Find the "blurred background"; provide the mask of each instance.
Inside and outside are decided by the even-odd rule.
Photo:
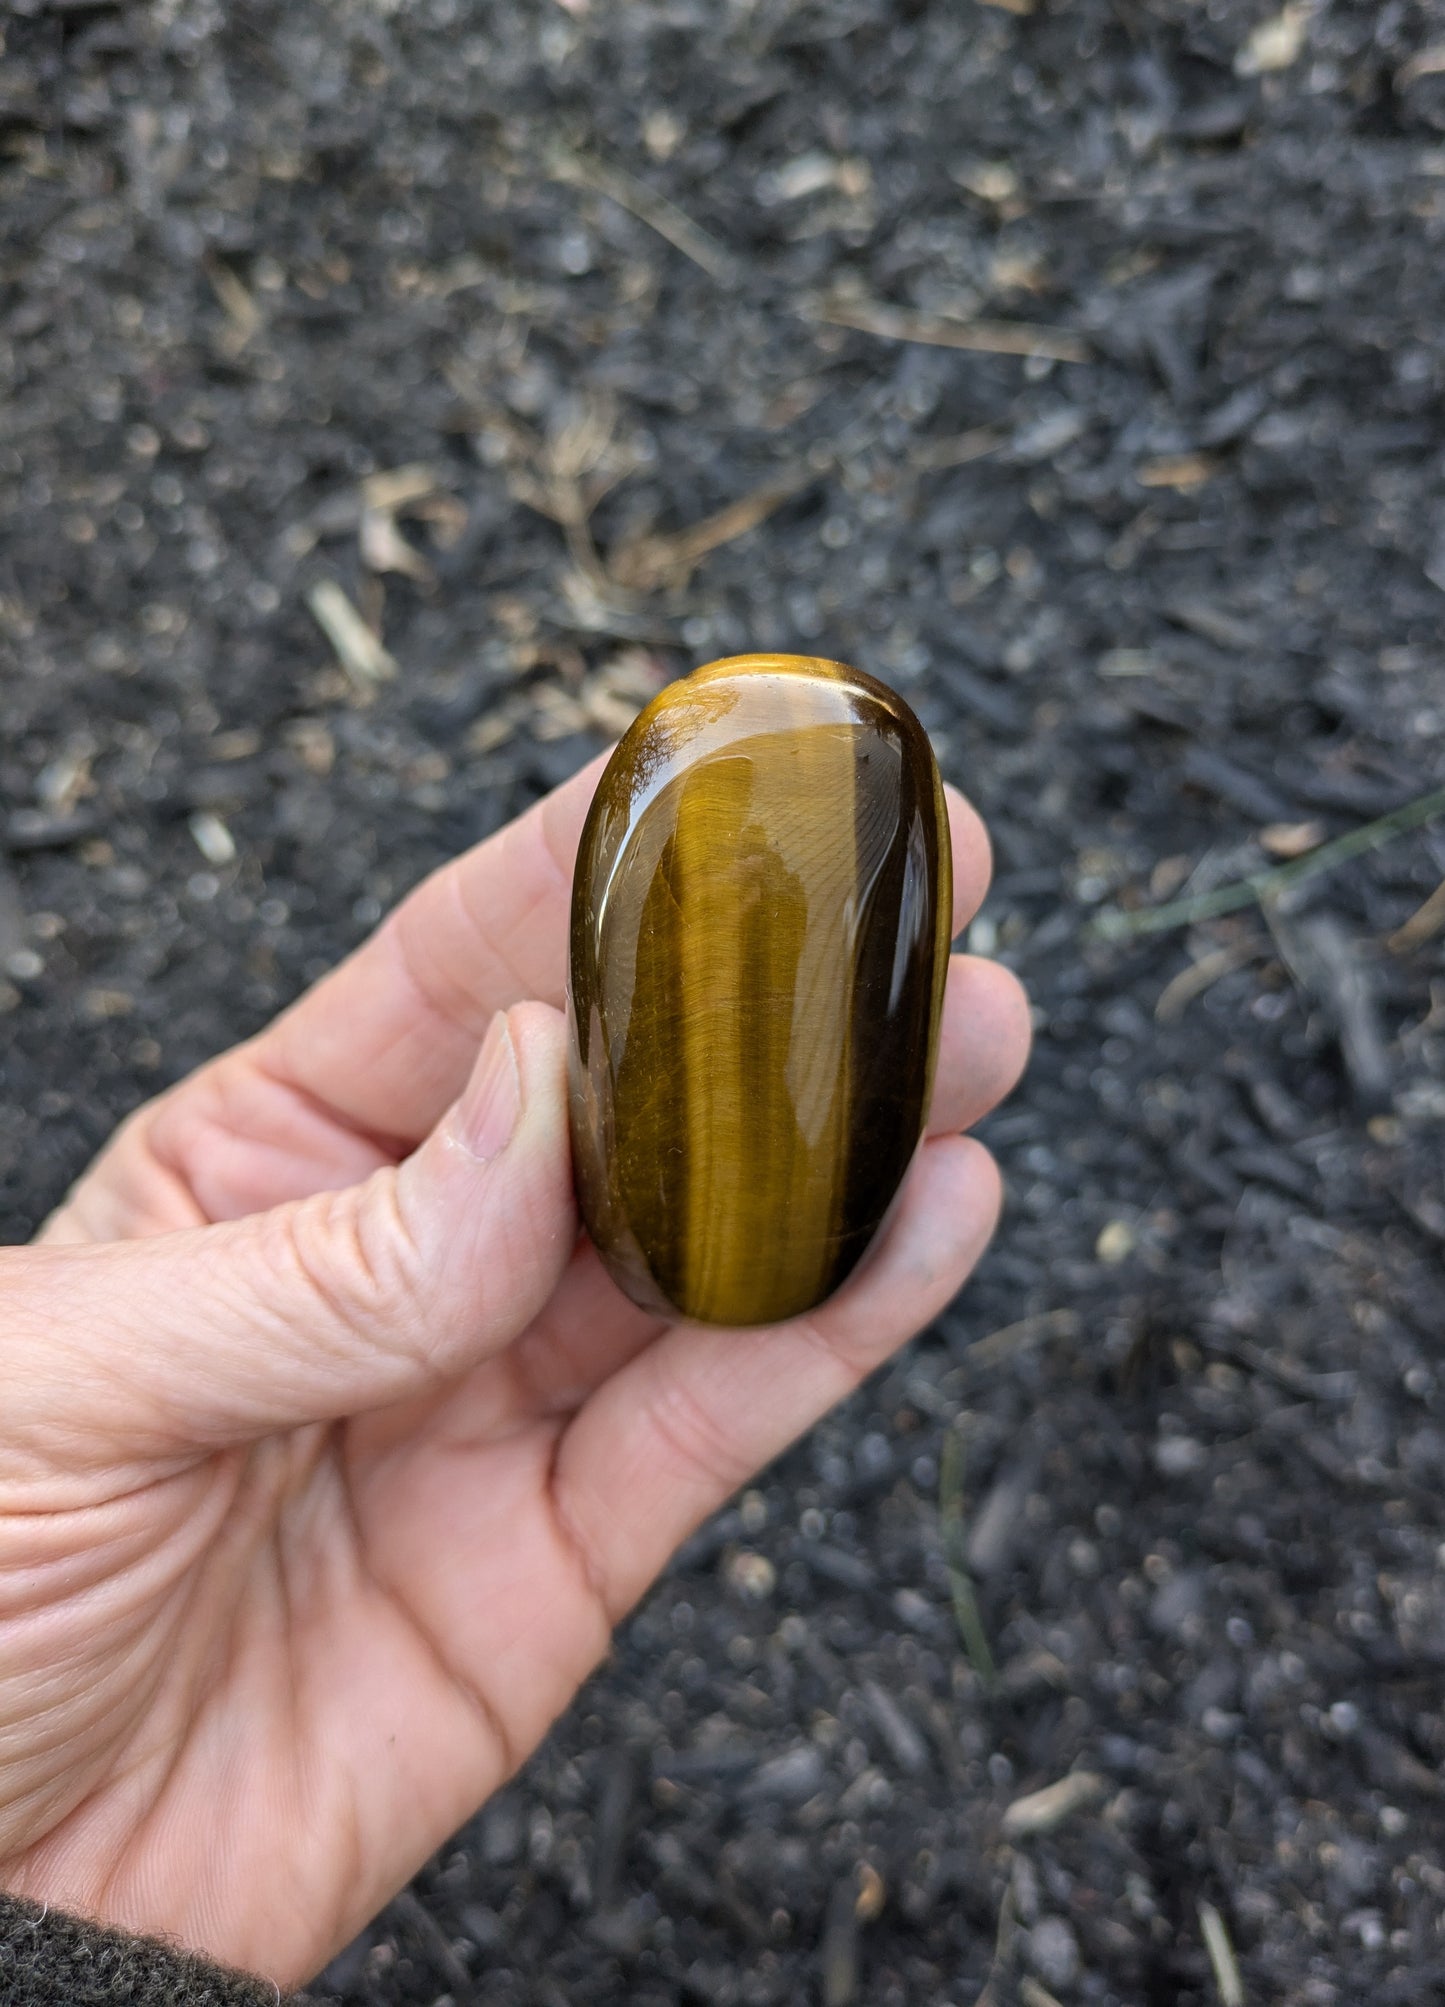
[[[771,647],[844,656],[904,690],[994,830],[998,879],[969,944],[1018,968],[1037,1002],[1038,1050],[1023,1090],[986,1128],[1011,1190],[1007,1223],[976,1281],[939,1326],[691,1544],[548,1745],[325,1977],[346,2003],[1120,2004],[1438,2002],[1445,1987],[1445,1528],[1440,1335],[1445,1315],[1445,822],[1429,818],[1445,776],[1445,9],[1413,0],[570,0],[9,1],[0,88],[0,1229],[25,1238],[126,1109],[263,1021],[356,941],[424,870],[494,828],[615,735],[661,682],[716,654]]]

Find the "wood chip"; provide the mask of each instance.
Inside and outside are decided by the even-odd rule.
[[[1149,488],[1165,488],[1181,491],[1188,491],[1207,483],[1217,471],[1218,463],[1209,456],[1201,454],[1165,455],[1142,462],[1136,471],[1136,477],[1142,487]]]
[[[1296,823],[1271,823],[1260,831],[1259,840],[1263,848],[1272,856],[1287,859],[1300,856],[1316,848],[1326,840],[1327,830],[1323,822],[1311,821]]]
[[[588,714],[579,697],[553,684],[542,684],[534,690],[535,716],[532,722],[532,732],[538,741],[548,742],[586,731],[589,725]]]
[[[761,1602],[771,1596],[776,1586],[776,1569],[767,1556],[750,1549],[730,1550],[724,1559],[722,1573],[728,1587],[745,1602]]]
[[[327,725],[320,718],[302,717],[293,721],[287,728],[286,739],[307,771],[315,776],[323,778],[332,771],[335,761],[336,751],[334,739]]]
[[[643,707],[634,699],[611,690],[590,678],[583,690],[581,701],[587,724],[607,738],[613,740],[620,738],[628,729]]]
[[[193,839],[203,858],[214,867],[222,867],[233,862],[237,854],[235,841],[224,821],[212,811],[197,811],[189,817],[188,826]]]
[[[84,994],[82,1006],[84,1016],[91,1021],[105,1021],[129,1015],[135,1010],[135,997],[128,992],[111,988],[93,988]]]
[[[394,469],[379,471],[367,477],[360,485],[365,508],[388,512],[396,512],[422,501],[437,492],[441,484],[434,469],[424,463],[409,463]]]
[[[1236,57],[1234,66],[1236,74],[1244,77],[1275,72],[1290,67],[1297,59],[1303,49],[1309,9],[1305,4],[1289,4],[1279,13],[1256,27]]]
[[[370,696],[379,684],[392,679],[398,674],[398,665],[336,582],[325,578],[312,585],[306,595],[306,604],[331,644],[341,664],[359,692]]]
[[[226,316],[227,327],[216,343],[218,347],[228,357],[237,357],[262,325],[262,315],[249,291],[231,268],[218,260],[210,259],[205,268],[213,291]]]
[[[836,185],[842,162],[819,150],[810,150],[794,157],[775,170],[767,179],[769,190],[775,199],[784,203],[798,201],[831,189]]]
[[[1137,1244],[1137,1236],[1134,1229],[1127,1221],[1117,1218],[1107,1222],[1098,1235],[1095,1245],[1095,1257],[1106,1266],[1116,1266],[1129,1258]]]
[[[951,179],[979,199],[995,206],[1012,202],[1020,193],[1020,182],[1016,171],[1007,161],[975,162],[951,171]]]
[[[900,1770],[906,1776],[922,1776],[930,1765],[929,1752],[922,1736],[897,1700],[875,1680],[865,1680],[861,1687],[862,1696],[888,1750]]]
[[[1396,89],[1404,90],[1421,78],[1445,73],[1445,42],[1425,47],[1408,59],[1395,74]]]
[[[527,704],[524,696],[519,695],[500,702],[472,725],[466,733],[465,748],[471,754],[484,754],[494,750],[513,736],[527,714]]]
[[[1016,1698],[1026,1698],[1048,1692],[1067,1692],[1069,1685],[1068,1668],[1053,1652],[1041,1647],[1021,1654],[1007,1662],[1000,1681],[1004,1692]]]
[[[469,513],[465,504],[456,496],[437,492],[412,504],[406,512],[428,524],[434,541],[442,550],[450,551],[458,545],[469,521]]]
[[[91,774],[95,748],[85,745],[65,752],[46,765],[37,780],[36,791],[40,800],[52,814],[63,817],[69,814],[80,800],[94,792]]]
[[[425,557],[402,537],[392,512],[379,508],[367,508],[362,514],[359,532],[359,542],[363,561],[375,573],[393,573],[405,576],[419,584],[428,586],[435,583],[435,572]]]
[[[1001,1827],[1004,1838],[1013,1841],[1051,1832],[1072,1816],[1097,1804],[1106,1794],[1108,1788],[1105,1780],[1097,1774],[1085,1771],[1075,1771],[1046,1787],[1013,1801],[1004,1812]]]
[[[888,340],[919,343],[987,354],[1033,357],[1062,362],[1088,362],[1091,352],[1085,340],[1066,331],[1023,322],[952,319],[943,315],[923,313],[868,301],[828,298],[813,302],[807,310],[809,317]]]
[[[882,1912],[886,1902],[886,1887],[882,1877],[871,1863],[865,1860],[859,1863],[857,1872],[858,1890],[854,1906],[857,1919],[866,1924],[875,1921]]]

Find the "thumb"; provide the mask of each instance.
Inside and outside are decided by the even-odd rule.
[[[132,1242],[15,1250],[2,1258],[6,1315],[0,1342],[0,1382],[7,1387],[7,1449],[40,1447],[62,1423],[69,1460],[86,1439],[162,1456],[246,1440],[278,1428],[340,1418],[430,1391],[505,1347],[546,1303],[570,1257],[577,1233],[567,1136],[565,1026],[558,1010],[526,1003],[494,1018],[466,1090],[410,1158],[344,1191],[327,1192],[232,1222]]]

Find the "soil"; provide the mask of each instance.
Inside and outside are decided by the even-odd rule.
[[[0,233],[0,1233],[24,1239],[128,1108],[264,1020],[362,935],[411,882],[581,763],[657,682],[715,654],[778,646],[852,658],[905,690],[994,830],[999,875],[970,942],[1017,967],[1037,1002],[1038,1050],[1023,1090],[986,1128],[1012,1194],[997,1247],[942,1323],[692,1542],[535,1761],[324,1976],[322,1990],[356,2003],[1120,2003],[1120,2007],[1437,2002],[1445,1991],[1445,1526],[1445,911],[1407,925],[1445,876],[1445,823],[1425,823],[1292,889],[1170,930],[1106,939],[1097,917],[1210,894],[1445,784],[1445,11],[1413,0],[1111,0],[571,0],[331,0],[9,0],[0,68]],[[327,581],[381,632],[396,675],[343,668],[309,608]]]

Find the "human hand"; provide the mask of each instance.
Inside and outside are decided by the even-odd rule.
[[[959,1135],[1012,1087],[1028,1050],[1023,991],[1001,967],[961,955],[951,962],[930,1127],[880,1249],[831,1302],[794,1323],[746,1332],[667,1324],[623,1299],[576,1228],[567,1139],[563,990],[571,865],[597,765],[420,887],[355,955],[259,1036],[210,1064],[128,1120],[32,1248],[0,1251],[0,1886],[130,1928],[158,1932],[291,1985],[314,1973],[528,1754],[606,1650],[611,1631],[690,1530],[945,1306],[990,1237],[1000,1196],[987,1151]],[[990,869],[983,825],[951,792],[957,926],[978,908]]]

